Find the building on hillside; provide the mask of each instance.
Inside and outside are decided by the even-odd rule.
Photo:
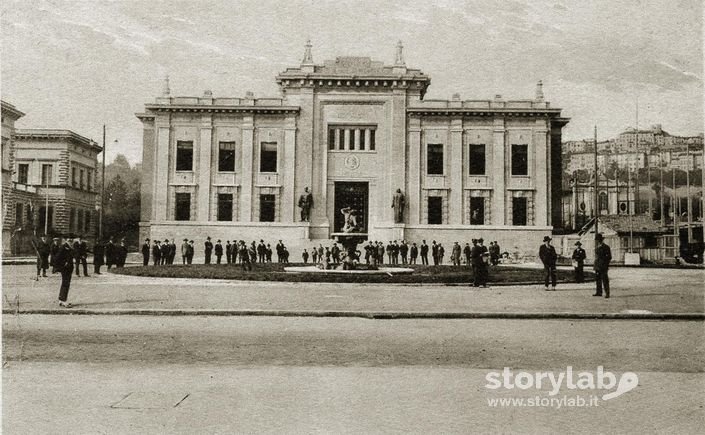
[[[395,62],[390,66],[366,57],[341,57],[320,64],[314,63],[308,43],[301,66],[287,69],[275,77],[281,91],[281,98],[255,98],[250,92],[243,98],[216,98],[207,90],[202,97],[172,97],[167,81],[163,94],[137,115],[144,125],[141,237],[213,239],[283,239],[293,246],[310,247],[310,242],[341,236],[346,221],[342,209],[356,208],[360,236],[372,240],[436,240],[451,246],[452,241],[479,237],[534,251],[544,235],[561,226],[561,131],[568,121],[544,99],[540,81],[533,99],[510,101],[498,95],[493,100],[463,100],[456,93],[451,100],[424,100],[431,81],[426,74],[405,64],[401,43],[397,47]],[[297,201],[307,187],[314,198],[310,221],[302,222]],[[403,193],[405,206],[398,217],[392,204],[397,189]]]
[[[27,218],[22,224],[37,229],[37,233],[44,233],[44,228],[48,229],[49,234],[63,234],[72,233],[90,238],[94,237],[97,226],[97,208],[99,195],[96,184],[96,178],[98,171],[98,154],[103,150],[96,142],[68,130],[30,129],[18,129],[15,133],[15,174],[13,180],[16,186],[26,186],[34,191],[35,195],[29,203],[22,204]]]
[[[20,111],[13,105],[5,101],[1,101],[2,123],[2,225],[3,255],[10,255],[13,251],[16,232],[15,197],[25,195],[21,192],[15,192],[12,177],[14,165],[14,150],[13,137],[15,130],[15,122],[25,114]]]

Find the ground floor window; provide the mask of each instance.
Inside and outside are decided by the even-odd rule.
[[[275,218],[275,195],[271,194],[261,194],[260,197],[260,222],[274,222]]]
[[[15,223],[17,226],[21,226],[23,222],[23,204],[21,203],[17,203],[15,207],[16,207],[15,214]]]
[[[229,193],[219,193],[218,196],[218,201],[217,205],[218,209],[218,215],[217,217],[218,221],[233,221],[233,194]]]
[[[443,204],[443,198],[439,196],[428,196],[428,224],[438,225],[443,223],[443,212],[442,208]]]
[[[470,225],[484,225],[485,205],[485,197],[470,197]]]
[[[81,232],[84,231],[84,211],[79,209],[78,212],[78,217],[77,230]]]
[[[516,226],[527,226],[527,198],[523,197],[514,197],[512,205],[512,224]]]
[[[191,198],[191,193],[176,193],[175,198],[175,220],[179,220],[186,221],[190,220]]]

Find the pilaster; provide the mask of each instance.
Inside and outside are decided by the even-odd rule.
[[[154,198],[154,217],[157,222],[163,221],[167,219],[168,194],[169,166],[170,133],[171,131],[169,117],[163,119],[159,119],[156,125],[157,129],[157,145],[155,170],[153,174]]]
[[[548,151],[548,140],[546,124],[546,120],[537,120],[533,135],[534,152],[531,154],[535,155],[534,163],[535,167],[533,184],[535,189],[534,207],[534,225],[545,226],[549,224],[549,217],[548,206],[550,203],[550,187],[548,183],[548,173],[550,166],[550,155]]]
[[[211,172],[212,164],[211,160],[212,148],[212,122],[210,114],[206,114],[201,117],[199,148],[199,156],[197,200],[197,220],[202,221],[206,221],[210,220],[210,204]]]
[[[408,188],[406,194],[408,199],[409,215],[408,224],[417,226],[420,222],[421,204],[421,127],[419,118],[413,117],[409,119],[408,138],[408,151],[409,155],[408,166]]]
[[[295,198],[296,194],[295,178],[296,166],[296,123],[295,118],[291,117],[286,119],[286,124],[284,128],[284,134],[283,155],[282,160],[284,164],[282,188],[281,203],[281,222],[294,222],[295,210],[296,202]]]
[[[492,204],[492,225],[505,225],[506,221],[505,203],[506,199],[505,189],[507,172],[506,155],[506,140],[505,119],[499,117],[494,119],[492,153],[493,151],[492,185],[493,189]]]
[[[252,205],[253,199],[252,195],[253,183],[253,164],[254,142],[254,121],[253,116],[245,116],[243,119],[242,134],[242,174],[240,202],[240,221],[245,222],[252,222]]]
[[[463,131],[461,118],[451,120],[449,153],[450,159],[450,185],[449,208],[449,223],[452,225],[461,225],[463,216],[463,146],[462,135]]]

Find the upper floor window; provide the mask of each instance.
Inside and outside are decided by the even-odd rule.
[[[176,171],[193,171],[193,141],[177,141],[176,166]]]
[[[260,148],[260,172],[268,172],[273,173],[277,172],[277,142],[262,142]]]
[[[25,184],[29,183],[28,182],[29,164],[18,164],[18,183]]]
[[[219,144],[218,167],[218,171],[223,172],[235,172],[235,142],[220,142]]]
[[[92,189],[92,174],[90,170],[87,173],[87,180],[86,189],[89,191],[93,190]]]
[[[519,145],[514,143],[511,147],[511,175],[522,176],[528,175],[528,145],[524,144]]]
[[[443,154],[443,144],[427,144],[427,175],[443,175],[443,162],[444,161]]]
[[[485,144],[471,144],[469,147],[469,175],[486,175],[486,163]]]
[[[332,151],[375,151],[375,138],[376,126],[362,126],[328,125],[328,149]]]
[[[53,166],[54,165],[48,164],[43,164],[42,167],[42,178],[41,183],[42,185],[47,186],[52,184]]]
[[[72,167],[71,176],[71,183],[72,187],[77,187],[77,169],[76,167]]]
[[[79,185],[82,190],[84,187],[84,175],[85,171],[82,169],[80,169],[79,174]]]

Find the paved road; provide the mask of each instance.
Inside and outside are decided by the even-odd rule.
[[[611,272],[613,292],[610,300],[592,297],[594,284],[561,284],[556,292],[543,292],[543,286],[516,286],[478,289],[462,286],[409,286],[405,285],[306,283],[238,282],[210,280],[146,278],[107,274],[85,278],[73,278],[70,299],[78,309],[188,309],[372,311],[436,312],[617,313],[630,310],[644,310],[660,313],[705,313],[705,270],[614,268]],[[60,279],[58,275],[36,282],[30,279],[35,271],[32,266],[6,266],[2,267],[3,275],[4,309],[15,308],[18,300],[21,309],[40,309],[55,308]]]
[[[638,433],[651,432],[696,433],[705,425],[702,406],[704,345],[703,322],[510,320],[400,320],[188,317],[4,315],[3,319],[4,370],[3,375],[3,433],[357,433],[594,432]],[[485,377],[490,370],[563,371],[568,366],[594,372],[599,364],[619,375],[628,370],[639,375],[638,387],[620,397],[585,408],[518,407],[489,407],[488,399],[546,397],[548,390],[487,390]],[[557,397],[591,396],[563,387]]]

